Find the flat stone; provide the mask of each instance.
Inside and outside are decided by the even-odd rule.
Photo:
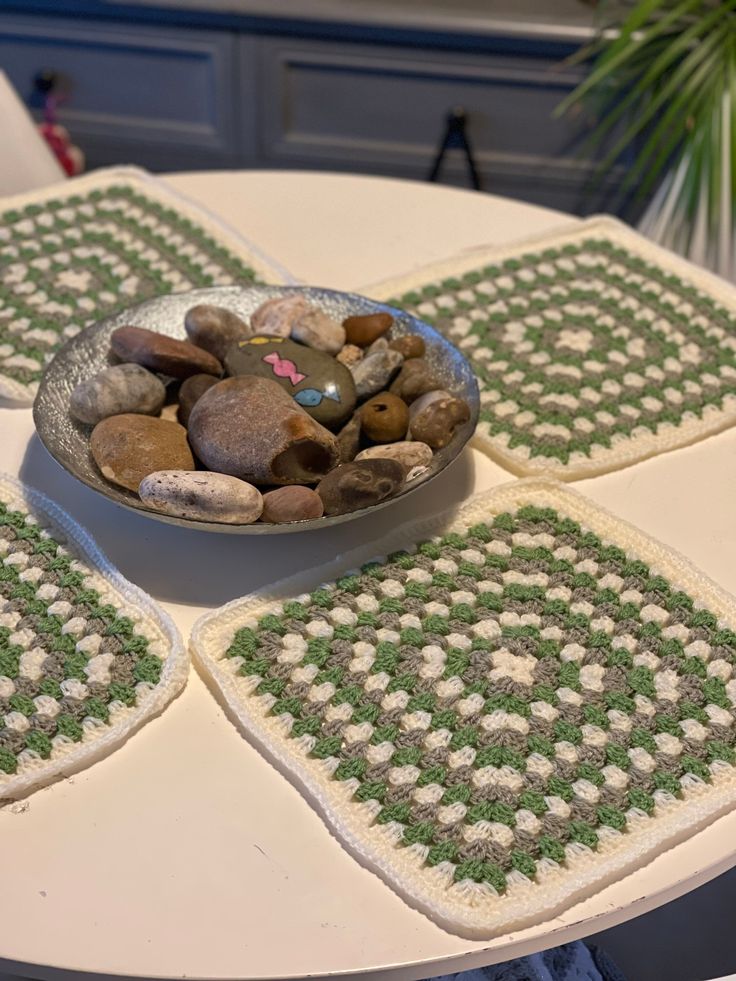
[[[400,441],[392,443],[370,447],[359,452],[355,458],[356,461],[368,459],[390,459],[399,461],[408,472],[417,467],[427,468],[431,464],[433,457],[433,451],[427,444],[417,441]]]
[[[397,376],[390,386],[390,391],[398,396],[409,405],[421,396],[438,388],[438,381],[428,362],[421,358],[413,358],[404,362]]]
[[[361,423],[362,431],[368,439],[376,443],[391,443],[404,438],[409,422],[409,410],[406,404],[397,396],[387,392],[383,392],[374,396],[361,407]]]
[[[226,357],[225,362],[228,373],[233,376],[250,375],[267,378],[277,383],[302,408],[318,422],[331,428],[337,428],[351,415],[356,403],[355,385],[350,371],[324,352],[314,350],[290,340],[271,337],[257,336],[232,346]]]
[[[112,334],[110,340],[113,353],[123,361],[136,363],[152,371],[160,372],[174,378],[185,378],[195,374],[204,373],[218,376],[222,375],[222,365],[212,354],[186,341],[179,340],[150,330],[133,326],[126,326],[116,329]]]
[[[217,384],[218,380],[211,375],[199,374],[186,379],[181,385],[179,391],[179,403],[177,413],[177,419],[183,426],[187,426],[192,409],[200,397],[210,388]]]
[[[234,313],[222,307],[208,304],[199,304],[188,310],[185,316],[185,329],[190,341],[197,346],[213,354],[221,362],[230,346],[237,341],[250,336],[252,332],[249,324]]]
[[[391,379],[403,362],[403,356],[398,352],[387,349],[365,357],[350,369],[354,379],[357,398],[361,400],[368,398],[387,388]]]
[[[70,414],[80,422],[93,425],[110,416],[128,413],[156,415],[162,410],[167,391],[159,378],[138,364],[126,363],[107,368],[78,384],[71,394],[69,405]]]
[[[293,325],[291,332],[291,339],[316,350],[321,351],[333,356],[339,353],[345,344],[345,331],[342,325],[318,309],[312,308],[300,316]]]
[[[324,477],[317,486],[317,492],[322,499],[326,516],[347,513],[374,505],[397,492],[404,483],[405,469],[398,461],[387,459],[369,459],[340,465]]]
[[[389,343],[385,336],[381,336],[364,349],[364,354],[367,356],[376,352],[389,349]]]
[[[465,401],[443,391],[436,391],[421,396],[410,408],[410,439],[424,442],[434,449],[439,449],[449,444],[458,426],[468,421],[470,414],[469,407]]]
[[[288,338],[296,321],[312,307],[302,294],[295,292],[272,298],[264,302],[251,314],[250,321],[251,333]]]
[[[140,499],[149,507],[162,513],[185,519],[233,524],[250,524],[260,517],[263,507],[263,498],[256,487],[232,476],[206,471],[163,470],[150,474],[143,479],[139,488]]]
[[[196,455],[211,470],[232,475],[255,485],[305,483],[316,482],[337,464],[340,455],[336,437],[304,411],[279,384],[269,379],[250,375],[226,379],[206,391],[196,403],[189,418],[189,439]]]
[[[420,358],[424,356],[426,349],[424,340],[420,335],[414,334],[408,334],[394,339],[389,342],[389,347],[394,350],[398,351],[403,355],[405,359],[411,359]]]
[[[316,491],[308,487],[297,485],[291,485],[267,492],[263,497],[264,506],[261,521],[271,523],[287,523],[323,517],[324,509],[323,500]]]
[[[122,414],[104,419],[95,426],[90,439],[90,450],[93,458],[104,477],[114,483],[136,492],[142,480],[151,473],[162,470],[194,470],[195,464],[187,439],[187,431],[176,423],[148,416],[135,414]]]
[[[342,322],[345,329],[347,342],[365,348],[388,331],[393,324],[393,317],[386,313],[349,316]]]

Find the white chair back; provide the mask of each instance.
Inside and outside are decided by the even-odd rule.
[[[5,74],[0,70],[0,127],[5,136],[0,142],[0,197],[32,190],[64,180],[66,176],[49,147],[38,131],[32,118]]]

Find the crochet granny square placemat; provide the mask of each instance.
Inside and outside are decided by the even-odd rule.
[[[676,554],[556,482],[532,477],[475,497],[456,517],[421,522],[377,545],[381,558],[356,553],[306,577],[301,577],[207,615],[196,624],[191,645],[198,664],[253,741],[314,803],[343,844],[411,903],[451,931],[483,939],[551,916],[635,868],[736,805],[736,678],[736,602]]]
[[[257,248],[156,178],[136,168],[112,168],[34,192],[0,200],[0,398],[25,405],[32,402],[42,370],[62,342],[96,320],[155,295],[201,287],[258,281],[280,284],[286,278],[278,265],[263,257]]]
[[[481,388],[482,403],[476,444],[514,474],[547,475],[569,480],[595,475],[701,439],[736,422],[736,289],[652,243],[614,219],[598,217],[571,225],[565,230],[499,250],[468,253],[462,257],[365,290],[370,295],[411,311],[446,333],[471,360]]]
[[[124,741],[135,729],[161,711],[185,684],[189,661],[175,625],[148,596],[112,568],[83,529],[51,501],[10,478],[0,475],[0,801],[12,800],[94,761]]]

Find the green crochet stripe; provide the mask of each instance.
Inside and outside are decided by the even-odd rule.
[[[237,673],[256,682],[255,694],[270,698],[270,713],[290,720],[292,739],[308,738],[301,751],[330,765],[334,780],[349,781],[355,801],[371,804],[376,824],[396,826],[402,845],[420,847],[426,866],[449,863],[454,879],[486,883],[501,893],[514,872],[534,879],[542,862],[566,863],[567,847],[583,845],[595,851],[606,833],[626,833],[632,820],[655,816],[659,795],[681,796],[684,782],[711,781],[714,767],[736,762],[732,672],[736,664],[736,634],[646,564],[552,509],[526,506],[460,533],[438,538],[365,567],[237,631],[225,656],[238,660]]]
[[[511,450],[526,447],[531,458],[544,458],[565,464],[589,457],[594,447],[607,449],[642,432],[660,434],[665,426],[678,426],[711,408],[722,409],[724,398],[736,395],[736,349],[731,342],[736,316],[706,294],[604,238],[592,238],[576,244],[525,254],[406,294],[390,302],[420,316],[466,347],[484,395],[480,419],[484,431]]]
[[[26,514],[0,502],[0,681],[0,773],[15,774],[22,764],[21,754],[33,753],[45,759],[52,755],[57,737],[77,742],[83,739],[85,719],[108,724],[111,704],[136,705],[136,686],[143,682],[153,686],[159,684],[163,662],[149,651],[149,641],[135,630],[134,624],[113,605],[104,602],[97,591],[84,585],[89,574],[76,569],[74,559],[64,552],[57,541],[46,535]],[[91,680],[86,670],[91,655],[78,647],[82,639],[96,635],[99,639],[98,652],[112,654],[107,681]],[[65,625],[74,617],[84,620],[81,637],[65,630]],[[38,593],[44,586],[53,588],[54,598],[40,599]],[[67,603],[68,607],[52,607],[57,603]]]
[[[189,289],[225,284],[259,282],[254,269],[207,234],[197,223],[126,185],[122,184],[0,213],[0,352],[0,372],[23,385],[38,381],[48,360],[65,338],[63,332],[70,324],[81,328],[119,309],[173,290],[166,273],[181,273]],[[31,331],[49,331],[58,336],[58,342],[40,341]],[[87,282],[77,287],[67,286],[69,273],[81,275]],[[143,212],[144,220],[129,213],[134,206]],[[19,356],[38,365],[12,362]],[[133,277],[134,289],[122,287]]]

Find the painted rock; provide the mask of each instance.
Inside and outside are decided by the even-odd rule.
[[[256,375],[277,382],[310,416],[323,425],[333,428],[340,426],[351,414],[356,404],[355,385],[350,371],[327,354],[281,338],[257,336],[233,346],[224,360],[229,375]]]
[[[348,368],[355,364],[363,358],[364,354],[361,348],[360,348],[355,345],[346,344],[336,356],[337,360]]]
[[[396,350],[403,355],[405,359],[411,359],[420,358],[424,356],[426,349],[424,340],[421,336],[414,334],[407,334],[390,341],[389,346],[392,350]]]
[[[161,411],[166,395],[165,387],[159,378],[138,364],[126,363],[107,368],[76,386],[70,397],[69,410],[71,415],[80,422],[93,425],[110,416],[128,413],[156,415]]]
[[[407,404],[411,404],[421,396],[438,388],[438,382],[428,362],[421,358],[413,358],[404,362],[397,376],[390,387],[390,391],[403,399]]]
[[[376,443],[391,443],[404,438],[409,422],[409,410],[406,404],[397,396],[388,392],[384,392],[374,396],[361,407],[361,423],[362,431],[368,439]]]
[[[104,477],[114,483],[136,492],[141,482],[148,474],[162,470],[194,470],[194,460],[188,444],[186,430],[176,423],[144,415],[123,414],[104,419],[95,426],[90,439],[90,450],[94,460]]]
[[[391,379],[403,362],[403,356],[394,350],[382,350],[365,357],[351,368],[358,399],[362,400],[370,397],[387,388]]]
[[[185,329],[191,343],[209,352],[221,361],[232,344],[251,335],[252,331],[249,325],[233,312],[218,306],[206,304],[199,304],[188,310],[185,316]]]
[[[393,324],[393,317],[386,313],[377,313],[373,314],[351,316],[342,321],[346,332],[347,342],[365,348],[388,331]]]
[[[183,426],[187,426],[190,414],[197,401],[206,391],[217,383],[218,379],[211,375],[199,374],[186,379],[181,385],[179,391],[179,403],[177,413],[177,419]]]
[[[356,456],[360,448],[361,434],[361,413],[359,409],[337,434],[337,439],[341,464],[351,462]]]
[[[425,469],[430,465],[433,457],[433,451],[428,444],[417,441],[400,441],[394,443],[370,447],[358,453],[355,457],[356,461],[368,459],[389,459],[396,460],[402,464],[409,472],[414,468],[421,467]]]
[[[249,375],[225,379],[205,392],[196,403],[189,418],[188,432],[191,445],[198,457],[210,470],[231,475],[257,485],[305,483],[316,482],[337,464],[339,457],[338,445],[335,436],[309,416],[274,380]]]
[[[424,442],[434,449],[441,449],[450,442],[457,427],[470,419],[470,411],[466,402],[446,392],[437,391],[425,394],[412,404],[410,411],[410,439]]]
[[[250,321],[251,333],[288,338],[294,325],[299,318],[312,308],[304,296],[298,293],[290,293],[266,301],[251,314]]]
[[[341,324],[316,308],[312,308],[298,318],[292,327],[291,334],[292,339],[304,345],[331,355],[336,355],[343,347],[345,343],[345,331]]]
[[[112,332],[110,342],[113,353],[123,361],[136,363],[151,370],[176,378],[185,378],[195,374],[204,373],[218,376],[222,374],[222,365],[212,354],[186,341],[182,341],[150,330],[133,326],[123,326]]]
[[[142,480],[138,490],[141,500],[149,507],[157,511],[177,517],[195,520],[236,524],[249,524],[259,519],[263,508],[263,500],[260,492],[252,485],[229,475],[204,471],[165,470],[151,473]]]
[[[275,523],[285,523],[322,517],[324,511],[324,506],[321,498],[317,492],[310,488],[298,485],[291,485],[267,492],[263,497],[263,512],[260,519],[264,522]]]
[[[403,485],[405,477],[404,467],[398,461],[387,459],[371,459],[358,462],[341,464],[324,477],[317,486],[317,492],[322,499],[326,516],[347,513],[376,504],[395,493]]]

